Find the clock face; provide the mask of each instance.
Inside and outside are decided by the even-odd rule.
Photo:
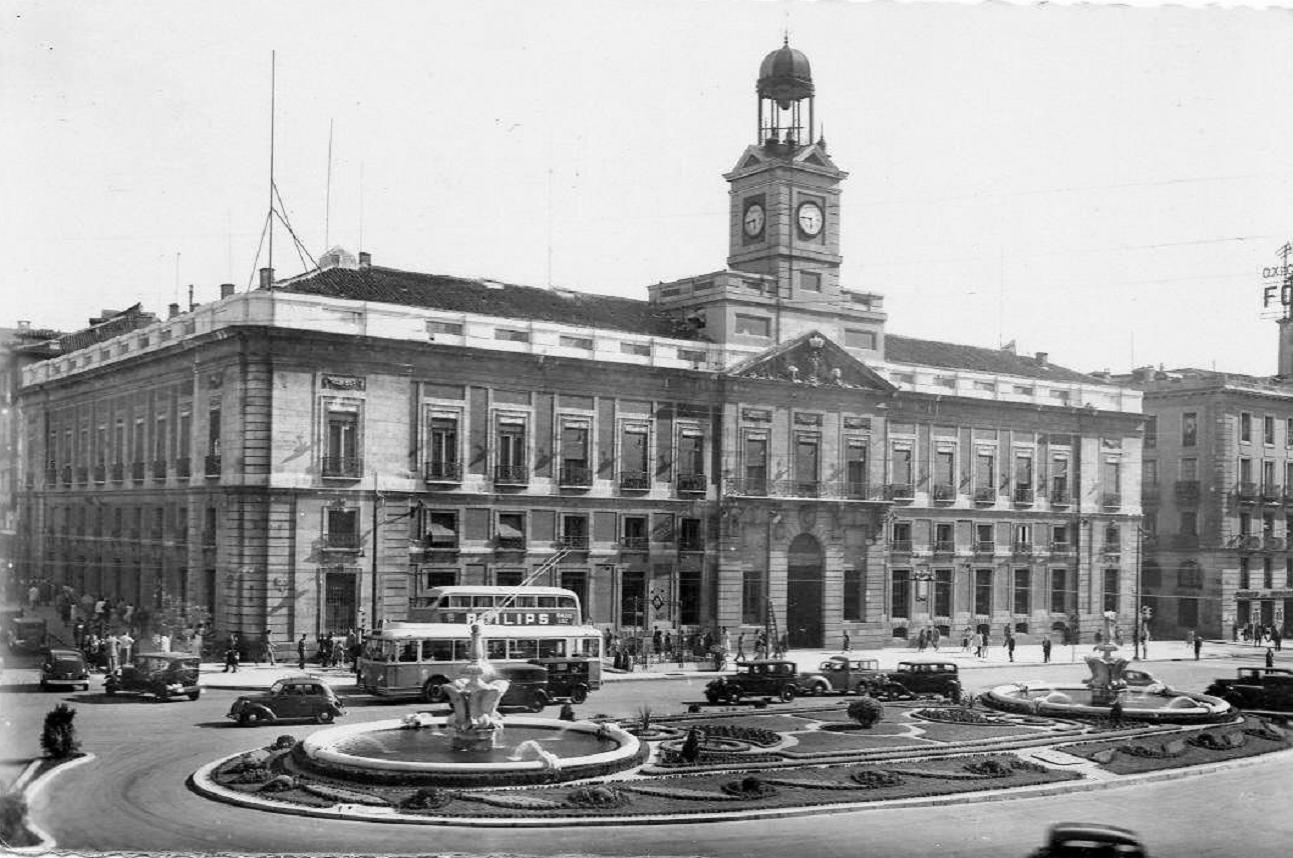
[[[754,237],[761,234],[764,226],[765,218],[763,207],[757,203],[749,206],[744,213],[743,226],[744,231],[747,236]]]
[[[805,235],[813,237],[819,234],[822,228],[824,219],[821,209],[815,202],[805,202],[799,206],[797,220],[799,228]]]

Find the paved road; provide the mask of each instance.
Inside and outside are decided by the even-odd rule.
[[[754,823],[621,827],[610,838],[593,830],[483,832],[468,829],[320,821],[258,812],[214,803],[183,788],[186,777],[205,762],[285,733],[302,736],[317,728],[312,725],[245,730],[234,727],[222,716],[237,692],[208,689],[200,701],[159,704],[129,697],[108,698],[97,692],[47,695],[6,686],[1,696],[7,737],[15,751],[34,747],[42,714],[59,698],[74,701],[84,748],[97,756],[94,761],[62,774],[33,803],[34,818],[54,835],[60,847],[82,850],[399,853],[460,851],[470,853],[501,851],[529,854],[680,855],[801,854],[809,841],[820,856],[1024,855],[1039,842],[1048,823],[1068,819],[1101,819],[1140,830],[1154,849],[1150,854],[1252,856],[1275,854],[1273,835],[1293,833],[1287,812],[1293,790],[1288,784],[1288,759],[1210,775],[1087,794],[936,809],[878,810]],[[677,711],[683,701],[696,698],[704,680],[659,679],[615,684],[592,699],[585,710],[629,717],[646,702],[657,712]],[[1153,663],[1151,670],[1180,687],[1201,688],[1212,676],[1232,673],[1231,664],[1215,660],[1206,662]],[[407,704],[363,705],[355,698],[345,721],[377,720],[407,710]],[[975,670],[971,688],[1007,680],[1014,667]],[[1086,675],[1083,665],[1057,664],[1046,670],[1060,682]]]

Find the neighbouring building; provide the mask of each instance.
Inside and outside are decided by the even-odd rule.
[[[153,603],[168,595],[210,606],[217,629],[295,636],[401,619],[437,584],[516,584],[542,570],[535,582],[570,587],[582,596],[591,621],[619,632],[775,629],[797,647],[837,646],[846,630],[856,647],[902,643],[930,626],[956,638],[962,629],[1091,636],[1110,609],[1128,630],[1136,609],[1136,535],[1140,522],[1141,394],[1029,355],[890,335],[882,296],[848,289],[840,281],[842,172],[815,131],[813,82],[805,55],[787,45],[767,56],[758,74],[758,134],[730,170],[730,242],[724,270],[648,287],[646,301],[391,269],[335,248],[313,272],[280,281],[266,268],[259,287],[101,339],[26,369],[22,393],[26,525],[37,535],[24,562],[76,587]]]

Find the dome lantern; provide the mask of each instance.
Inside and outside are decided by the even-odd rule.
[[[812,141],[814,130],[813,101],[815,92],[808,59],[802,52],[789,46],[787,36],[781,48],[768,54],[761,63],[756,88],[759,99],[759,144],[763,146],[786,146],[792,149]],[[804,126],[801,120],[801,102],[808,101],[808,125]]]

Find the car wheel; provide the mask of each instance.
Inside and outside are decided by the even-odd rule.
[[[446,695],[442,687],[448,681],[445,677],[439,676],[430,678],[424,685],[422,695],[424,700],[429,703],[442,703],[446,701]]]
[[[114,685],[109,684],[105,686],[105,693],[109,696],[115,696],[117,690]]]
[[[536,713],[542,712],[547,704],[546,695],[537,692],[532,698],[528,707],[528,711]]]
[[[576,686],[571,691],[570,699],[572,703],[577,705],[586,702],[588,695],[588,689],[582,686]]]
[[[718,695],[713,693],[707,693],[706,696],[707,701],[712,705],[717,705],[724,701],[724,699]]]
[[[792,702],[795,696],[795,689],[791,685],[786,685],[781,688],[778,697],[783,702]]]
[[[197,701],[200,697],[200,690],[196,691],[190,692],[186,695],[190,701]]]
[[[315,722],[321,724],[328,724],[333,722],[335,715],[330,709],[324,709],[315,714]]]
[[[261,719],[257,713],[248,711],[244,711],[239,716],[238,722],[241,727],[251,727],[256,726]]]

